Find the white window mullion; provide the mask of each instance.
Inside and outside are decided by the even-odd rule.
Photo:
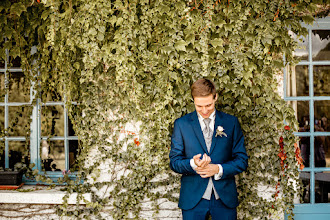
[[[9,125],[8,116],[9,118],[8,101],[8,91],[6,91],[5,98],[4,103],[5,101],[4,117],[5,121],[4,119],[5,125],[4,123],[4,128],[7,129]],[[4,72],[5,78],[5,90],[8,89],[8,83],[9,81],[7,73],[8,68],[9,54],[8,50],[6,48],[6,52],[5,69],[5,74]],[[5,139],[5,168],[9,168],[9,146],[7,136],[6,134]]]
[[[40,155],[39,151],[40,147],[40,120],[39,113],[40,115],[39,109],[39,105],[40,101],[37,97],[35,104],[33,104],[33,108],[31,116],[32,122],[31,120],[30,131],[30,163],[34,163],[35,165],[33,169],[37,169],[41,170],[41,165],[39,155]],[[30,104],[34,103],[32,102],[35,98],[36,94],[36,90],[34,90],[34,86],[35,82],[31,82],[30,97]]]

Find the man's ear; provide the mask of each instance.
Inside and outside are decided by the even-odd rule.
[[[216,96],[214,100],[217,101],[218,97],[218,94],[216,92]]]

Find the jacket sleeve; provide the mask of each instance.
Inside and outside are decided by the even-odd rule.
[[[169,156],[170,160],[170,167],[174,172],[187,175],[190,174],[196,174],[196,173],[192,168],[190,164],[190,159],[192,158],[187,158],[185,154],[185,148],[182,133],[182,131],[180,127],[180,121],[177,119],[174,124],[173,135],[172,133],[171,144],[171,148]]]
[[[244,144],[244,137],[240,126],[237,118],[235,118],[235,127],[233,133],[233,138],[232,155],[232,159],[228,161],[225,163],[221,164],[223,168],[223,174],[221,179],[229,178],[246,170],[248,165],[248,158]]]

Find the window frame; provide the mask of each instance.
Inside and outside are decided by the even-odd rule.
[[[325,18],[316,20],[313,25],[302,25],[308,29],[308,37],[307,35],[308,43],[308,60],[300,61],[297,65],[303,65],[308,66],[309,96],[287,96],[287,85],[288,81],[287,76],[288,76],[288,72],[287,68],[284,68],[284,94],[283,96],[285,101],[309,101],[309,120],[310,130],[307,132],[294,132],[294,135],[298,137],[310,137],[310,160],[309,167],[305,167],[302,172],[310,172],[310,203],[296,204],[298,207],[294,209],[296,213],[300,213],[300,211],[304,212],[300,207],[304,207],[313,205],[317,205],[319,207],[317,209],[324,207],[330,208],[330,203],[315,203],[315,174],[318,172],[330,172],[330,167],[315,167],[314,158],[314,138],[320,136],[330,136],[330,131],[318,132],[320,131],[314,132],[314,123],[315,119],[314,110],[314,101],[330,101],[330,96],[314,96],[314,86],[313,71],[313,67],[321,65],[330,67],[330,60],[326,61],[313,61],[312,52],[312,30],[330,30],[330,17]],[[320,213],[316,211],[311,213]]]
[[[30,93],[30,102],[9,102],[9,91],[7,91],[4,98],[4,102],[0,102],[0,107],[4,107],[4,129],[7,129],[9,125],[9,107],[14,106],[19,106],[28,105],[34,107],[30,116],[32,120],[30,126],[30,143],[29,141],[30,149],[29,153],[30,157],[30,163],[34,163],[36,165],[32,168],[40,170],[39,174],[44,174],[51,179],[56,183],[57,178],[63,177],[63,171],[44,171],[42,168],[42,160],[40,152],[41,148],[41,140],[53,141],[57,141],[59,140],[64,142],[65,165],[65,169],[67,172],[70,168],[69,159],[70,148],[69,150],[69,142],[73,140],[74,141],[78,141],[78,136],[69,136],[69,119],[68,112],[65,105],[66,100],[64,96],[62,101],[50,101],[42,102],[40,98],[35,98],[36,92],[33,88],[33,82],[31,82]],[[63,106],[64,128],[64,136],[53,136],[55,137],[42,136],[42,132],[41,128],[42,120],[41,108],[47,106]],[[8,136],[10,135],[0,138],[0,140],[5,142],[4,156],[5,160],[5,168],[9,168],[9,141],[26,141],[26,137],[22,136]],[[8,68],[9,52],[10,51],[6,50],[6,58],[7,58],[4,62],[4,68],[0,67],[0,73],[4,74],[4,78],[5,88],[7,88],[8,75],[7,72],[13,73],[18,72],[23,72],[22,68],[18,67]],[[23,181],[27,184],[37,184],[37,181],[23,177]],[[70,176],[74,177],[76,172],[72,172]],[[76,101],[71,104],[77,105]]]

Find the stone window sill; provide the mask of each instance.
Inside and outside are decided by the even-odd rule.
[[[33,190],[26,192],[22,192],[15,190],[0,190],[0,203],[25,204],[62,204],[63,200],[62,199],[66,192],[61,190],[62,187],[58,186],[52,189],[47,186],[38,186],[26,185],[21,188],[23,190]],[[68,201],[69,204],[76,204],[77,193],[72,193]],[[91,194],[84,194],[84,196],[87,201],[91,201]],[[80,201],[81,204],[86,204],[82,201]]]

